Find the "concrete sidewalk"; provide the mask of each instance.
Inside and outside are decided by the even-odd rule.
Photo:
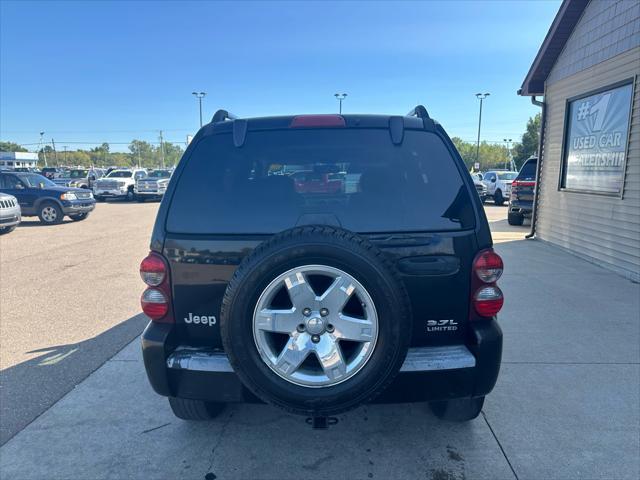
[[[424,404],[367,406],[340,417],[340,422],[326,431],[312,431],[301,417],[287,415],[271,407],[258,405],[236,405],[229,407],[218,421],[194,425],[173,418],[164,399],[154,394],[148,385],[141,362],[138,341],[132,343],[0,449],[0,475],[1,479],[124,478],[167,479],[355,479],[568,479],[572,478],[637,479],[640,475],[640,286],[538,241],[513,241],[497,245],[508,269],[501,283],[507,300],[500,320],[505,334],[504,364],[495,390],[487,399],[482,417],[467,424],[453,424],[435,420]]]

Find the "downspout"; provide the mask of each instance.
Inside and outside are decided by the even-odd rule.
[[[534,195],[531,223],[531,229],[529,234],[525,236],[526,239],[530,239],[534,237],[536,232],[537,211],[538,205],[538,194],[540,190],[540,176],[543,160],[543,151],[546,122],[546,103],[544,101],[538,101],[534,94],[531,98],[531,103],[541,108],[541,120],[538,150],[538,158],[536,172],[536,185]]]

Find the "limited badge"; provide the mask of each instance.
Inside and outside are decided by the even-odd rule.
[[[451,319],[446,319],[442,320],[427,320],[427,332],[435,332],[450,331],[454,331],[458,329],[458,324],[455,320]]]

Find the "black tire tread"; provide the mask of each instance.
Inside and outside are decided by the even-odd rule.
[[[478,397],[462,398],[443,401],[430,402],[429,406],[436,417],[443,420],[454,422],[466,422],[477,418],[481,412],[483,407],[485,396]]]
[[[185,420],[204,421],[213,419],[221,412],[224,407],[224,404],[216,404],[199,400],[186,399],[173,397],[168,398],[170,407],[175,416],[181,419]]]
[[[63,222],[64,217],[64,213],[60,207],[56,202],[48,200],[38,205],[38,217],[41,223],[48,225],[57,225]],[[57,209],[58,215],[54,222],[47,222],[43,220],[41,213],[44,208],[49,205],[53,206]]]
[[[524,221],[524,217],[522,215],[509,213],[508,216],[508,224],[514,226],[519,226],[523,225]]]

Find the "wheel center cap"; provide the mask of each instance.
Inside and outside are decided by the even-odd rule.
[[[325,329],[324,320],[320,317],[310,317],[306,322],[306,328],[308,332],[313,335],[318,335],[324,333]]]

